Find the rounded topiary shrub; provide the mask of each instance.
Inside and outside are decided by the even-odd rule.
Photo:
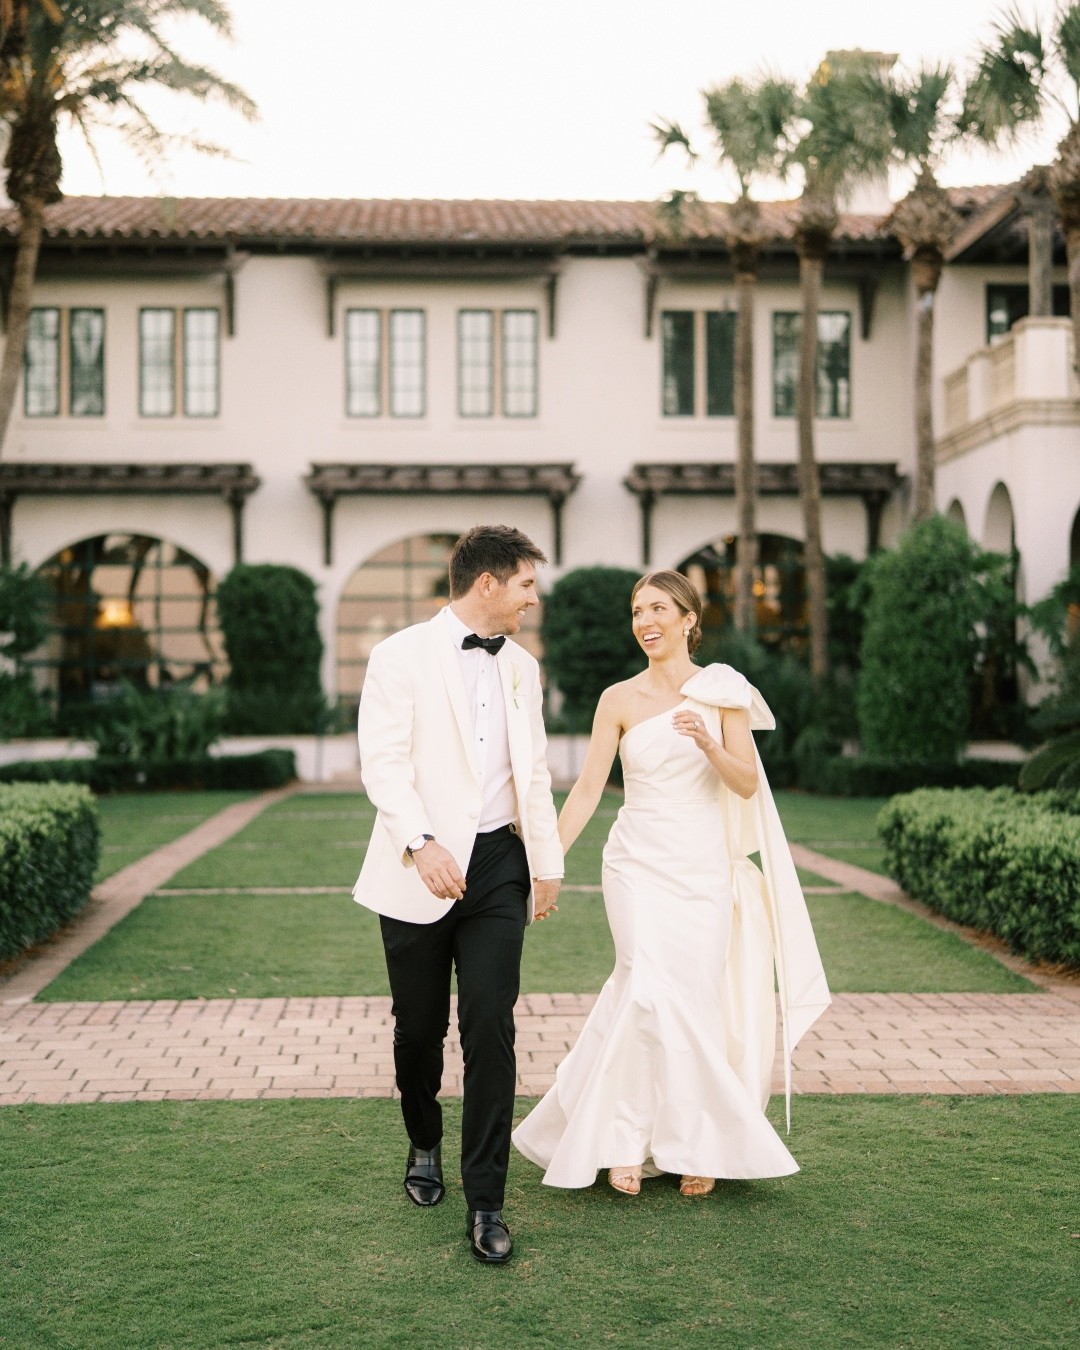
[[[981,553],[958,524],[940,516],[918,523],[902,538],[894,551],[875,557],[869,574],[871,591],[862,644],[858,700],[859,731],[864,755],[900,763],[955,764],[965,744],[970,720],[974,629],[983,608],[979,581]]]
[[[625,679],[643,669],[647,661],[631,630],[630,596],[639,574],[631,570],[612,567],[580,568],[561,577],[545,600],[542,627],[545,667],[550,681],[564,696],[563,714],[570,729],[583,732],[589,728],[600,695],[609,684]]]
[[[293,567],[268,564],[235,566],[217,587],[218,615],[230,668],[227,684],[226,729],[237,734],[266,734],[313,733],[323,726],[326,706],[320,676],[323,646],[318,627],[318,607],[315,584],[310,577]]]

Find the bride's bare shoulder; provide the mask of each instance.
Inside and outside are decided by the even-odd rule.
[[[641,675],[636,675],[628,679],[614,684],[605,689],[600,700],[599,707],[608,715],[613,717],[622,724],[627,714],[641,698]]]

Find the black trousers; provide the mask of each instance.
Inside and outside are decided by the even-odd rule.
[[[461,1171],[467,1207],[492,1211],[503,1207],[516,1081],[514,1006],[519,992],[521,955],[531,880],[522,839],[508,827],[478,836],[466,872],[466,895],[434,924],[416,924],[381,916],[381,929],[393,1001],[395,1070],[406,1130],[413,1146],[432,1149],[442,1138],[442,1110],[437,1098],[443,1071],[443,1047],[449,1024],[451,970],[457,968],[458,1022],[464,1060]]]

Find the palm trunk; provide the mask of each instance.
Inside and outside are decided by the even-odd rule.
[[[757,555],[755,458],[754,453],[753,370],[753,337],[756,278],[756,254],[751,265],[748,259],[736,258],[736,287],[738,303],[734,353],[734,401],[737,424],[738,450],[735,478],[735,501],[738,526],[736,552],[735,625],[739,632],[752,633],[756,630],[756,611],[753,587]]]
[[[802,301],[799,378],[797,396],[799,486],[804,528],[804,561],[808,598],[810,634],[810,669],[815,679],[822,680],[828,676],[828,638],[825,570],[821,536],[821,505],[820,482],[814,443],[814,423],[816,410],[819,300],[825,258],[820,250],[803,246],[800,250],[800,277]]]
[[[914,277],[917,296],[917,338],[915,380],[916,479],[914,499],[914,518],[915,522],[931,518],[935,512],[935,452],[932,409],[933,341],[935,299],[943,261],[938,250],[926,250],[922,256],[916,254],[914,261]]]
[[[8,301],[6,342],[0,369],[0,456],[3,450],[23,368],[25,343],[37,261],[43,231],[44,205],[40,200],[30,200],[20,205],[20,226],[13,280]]]

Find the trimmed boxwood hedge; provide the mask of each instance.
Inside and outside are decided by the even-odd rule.
[[[836,756],[812,761],[800,767],[799,786],[812,793],[844,797],[890,796],[926,787],[953,788],[987,787],[1016,787],[1021,766],[1018,762],[993,760],[966,760],[951,764],[900,763],[865,756],[847,757]]]
[[[999,935],[1016,952],[1033,958],[1080,967],[1080,820],[1074,799],[1023,796],[1009,789],[954,791],[926,789],[893,798],[880,812],[877,825],[884,840],[888,870],[905,891],[955,921]]]
[[[52,935],[83,908],[89,899],[100,850],[100,831],[96,805],[90,791],[84,786],[57,783],[43,784],[18,783],[0,786],[0,960],[10,959]]]
[[[266,789],[284,785],[296,778],[295,752],[282,748],[272,748],[253,754],[138,763],[104,758],[35,760],[0,766],[0,782],[61,782],[85,784],[98,793],[177,788],[216,790]]]

